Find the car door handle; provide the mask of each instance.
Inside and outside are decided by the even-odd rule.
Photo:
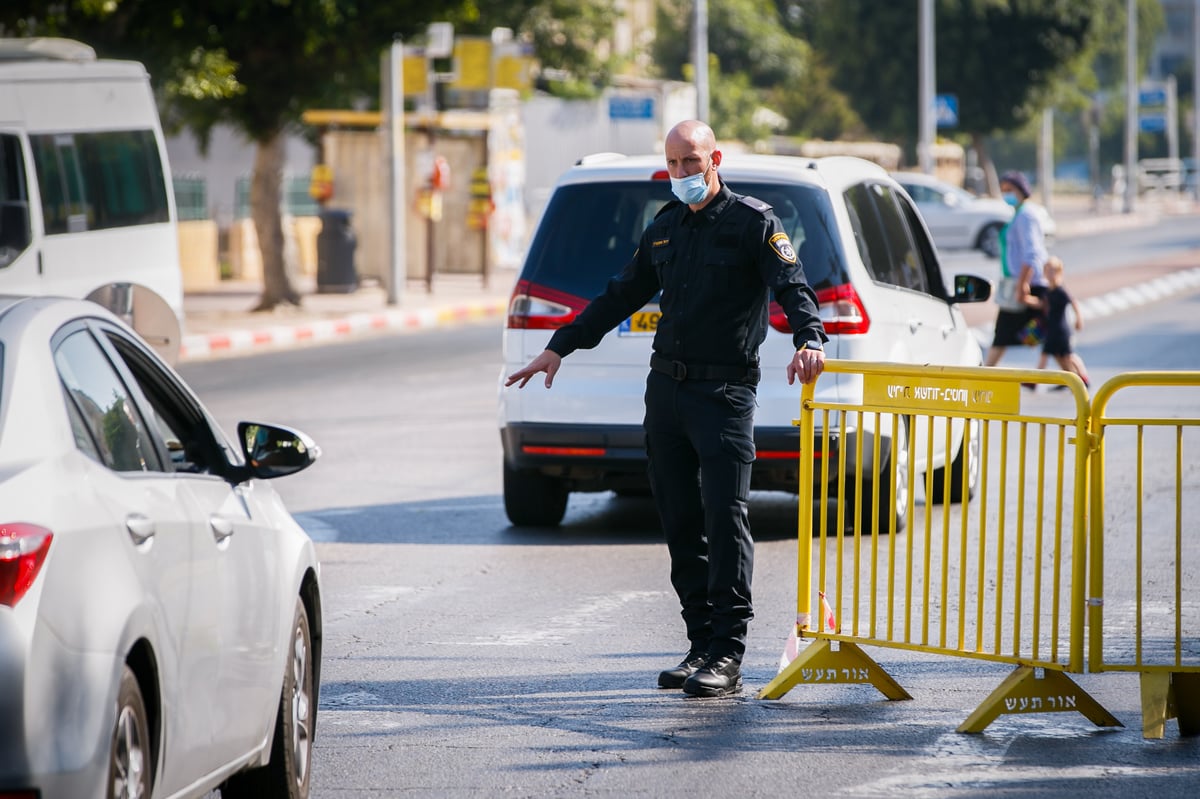
[[[946,339],[950,337],[956,329],[954,325],[943,325],[940,329],[943,339]]]
[[[125,524],[127,530],[136,546],[140,546],[151,540],[154,536],[156,532],[154,521],[145,516],[137,513],[127,516]]]
[[[227,540],[234,532],[234,525],[230,520],[222,516],[214,514],[210,516],[209,523],[215,540],[218,544]]]
[[[909,320],[908,324],[910,328],[910,332],[915,334],[924,324],[922,320],[918,318],[914,318]]]

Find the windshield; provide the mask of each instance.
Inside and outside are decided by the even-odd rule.
[[[608,279],[621,270],[634,254],[643,231],[671,196],[668,181],[632,181],[579,184],[560,187],[553,195],[530,248],[523,273],[525,279],[588,299],[602,292]],[[836,227],[826,193],[809,186],[729,181],[730,189],[740,194],[752,195],[772,205],[798,254],[810,284],[816,289],[848,283],[839,248],[830,235]]]

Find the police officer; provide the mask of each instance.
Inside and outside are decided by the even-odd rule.
[[[766,335],[770,293],[784,309],[794,333],[795,352],[786,369],[788,383],[814,381],[823,369],[825,333],[817,313],[816,299],[786,233],[768,203],[732,192],[717,175],[723,157],[710,127],[692,119],[675,125],[666,137],[665,156],[675,200],[666,205],[644,232],[632,260],[572,323],[556,331],[544,352],[505,380],[522,388],[540,371],[549,389],[565,355],[596,346],[604,335],[661,291],[661,317],[654,339],[645,395],[645,430],[651,484],[671,558],[671,580],[680,600],[690,648],[680,664],[659,674],[658,685],[696,696],[725,696],[742,690],[740,667],[752,612],[751,591],[753,552],[747,504],[754,457],[753,420],[759,376],[758,350]]]

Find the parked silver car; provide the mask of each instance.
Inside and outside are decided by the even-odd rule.
[[[242,422],[233,445],[182,380],[119,318],[92,302],[54,298],[0,297],[0,731],[0,796],[76,799],[91,797],[199,796],[220,786],[223,797],[307,796],[316,716],[322,629],[318,562],[313,545],[265,479],[294,473],[314,463],[320,451],[305,434],[279,426]]]

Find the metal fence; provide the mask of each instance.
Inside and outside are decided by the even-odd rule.
[[[1113,379],[1090,401],[1082,382],[1071,373],[1013,369],[932,367],[826,361],[826,371],[861,377],[862,395],[841,401],[817,400],[812,384],[802,391],[799,555],[796,636],[815,642],[798,652],[759,696],[773,700],[802,683],[869,683],[894,700],[909,694],[860,648],[869,645],[1013,664],[1014,670],[958,729],[979,733],[1001,714],[1076,711],[1102,727],[1121,723],[1066,675],[1085,671],[1085,624],[1091,624],[1091,671],[1123,669],[1143,672],[1143,710],[1152,706],[1146,692],[1165,697],[1156,717],[1178,716],[1183,733],[1194,732],[1193,707],[1200,707],[1198,621],[1200,606],[1187,593],[1200,568],[1200,542],[1185,539],[1183,518],[1200,510],[1200,465],[1185,457],[1184,432],[1200,427],[1200,418],[1170,421],[1103,417],[1103,402],[1134,376]],[[1175,430],[1176,527],[1173,562],[1145,569],[1141,510],[1135,545],[1123,545],[1106,567],[1123,578],[1119,584],[1134,618],[1115,626],[1102,614],[1105,606],[1105,496],[1104,439],[1116,426]],[[1171,585],[1154,608],[1174,621],[1147,634],[1175,655],[1151,666],[1146,657],[1147,591],[1162,592],[1162,581]],[[1067,388],[1062,402],[1024,403],[1022,383]],[[1154,377],[1170,385],[1200,386],[1200,372]],[[1144,467],[1140,440],[1134,477],[1122,478],[1141,496]],[[1132,658],[1119,663],[1111,655],[1131,648]],[[1146,737],[1156,733],[1148,720]]]
[[[1144,736],[1162,738],[1165,720],[1176,716],[1182,734],[1200,734],[1200,592],[1200,480],[1200,417],[1182,418],[1172,415],[1179,406],[1200,409],[1200,374],[1192,372],[1144,372],[1117,376],[1099,389],[1092,401],[1091,430],[1097,446],[1092,466],[1089,613],[1089,672],[1118,671],[1140,673]],[[1133,458],[1108,457],[1113,445],[1121,443],[1136,453]]]

